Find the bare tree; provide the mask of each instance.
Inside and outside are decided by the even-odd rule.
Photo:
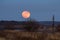
[[[27,21],[24,26],[24,29],[26,29],[26,31],[35,31],[39,28],[40,24],[36,21],[30,21],[32,20],[28,21]]]

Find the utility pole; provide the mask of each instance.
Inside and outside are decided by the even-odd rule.
[[[53,14],[52,21],[52,30],[54,34],[55,28],[55,16]]]
[[[52,26],[54,27],[54,23],[55,19],[53,14],[53,19],[52,17],[53,22]]]

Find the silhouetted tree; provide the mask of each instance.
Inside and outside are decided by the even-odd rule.
[[[25,22],[24,29],[27,31],[35,31],[39,28],[40,24],[36,21],[30,21],[32,20]]]

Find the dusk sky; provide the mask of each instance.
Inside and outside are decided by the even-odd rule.
[[[53,13],[55,16],[55,21],[60,21],[60,0],[0,0],[0,20],[10,20],[8,21],[12,20],[19,21],[25,20],[21,15],[22,11],[27,10],[31,12],[31,17],[32,19],[36,19],[38,21],[51,21],[52,19]]]

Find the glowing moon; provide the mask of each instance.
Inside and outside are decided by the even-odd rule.
[[[29,18],[30,16],[30,12],[28,11],[23,11],[22,13],[22,17],[25,18]]]

